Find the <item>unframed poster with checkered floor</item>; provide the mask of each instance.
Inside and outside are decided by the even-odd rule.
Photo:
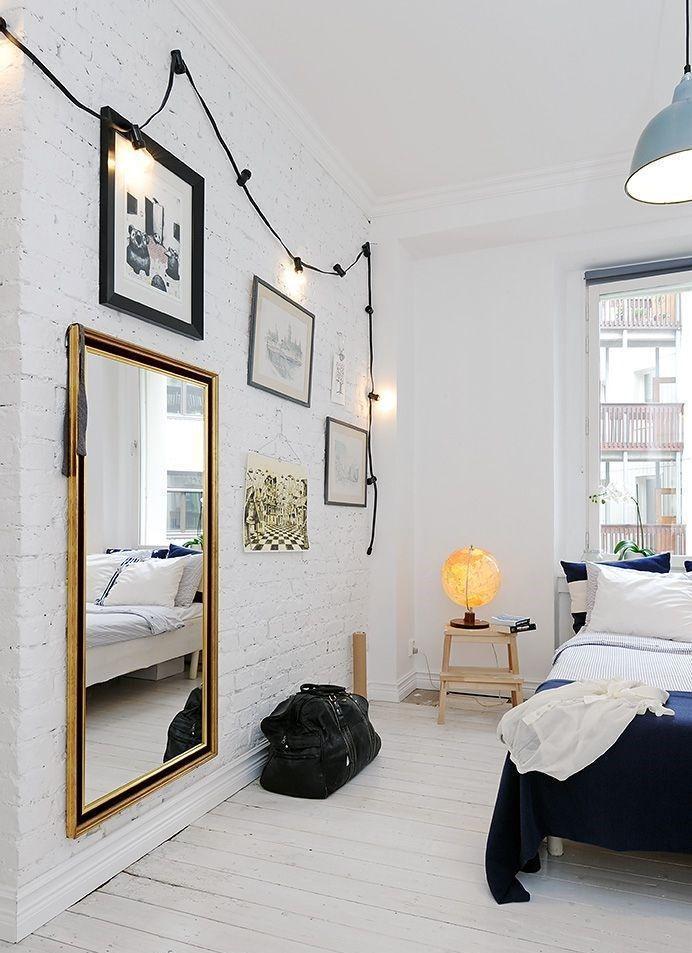
[[[281,461],[252,452],[248,456],[246,471],[246,485],[244,515],[244,548],[246,552],[279,552],[302,551],[309,549],[307,529],[307,470],[303,465]]]

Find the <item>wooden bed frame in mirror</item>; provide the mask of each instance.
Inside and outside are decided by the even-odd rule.
[[[143,797],[217,755],[217,651],[218,549],[217,504],[218,382],[217,374],[74,324],[68,330],[69,363],[67,461],[68,480],[67,743],[67,834],[75,838]],[[195,696],[194,723],[178,719],[177,746],[170,744],[169,724]],[[194,466],[181,465],[177,425],[187,429]],[[109,579],[111,548],[136,555],[114,559],[118,569]],[[86,454],[79,422],[87,404]],[[195,537],[183,554],[172,550],[189,536]],[[163,592],[160,606],[146,594]],[[122,470],[129,481],[123,490],[118,484]],[[178,481],[171,489],[171,472]]]

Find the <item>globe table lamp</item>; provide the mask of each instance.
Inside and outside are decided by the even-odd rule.
[[[500,570],[494,557],[489,553],[472,545],[453,552],[444,563],[441,574],[444,591],[454,602],[466,608],[464,617],[450,620],[450,626],[467,629],[483,629],[489,627],[489,622],[477,619],[473,610],[490,602],[496,594],[500,585]]]

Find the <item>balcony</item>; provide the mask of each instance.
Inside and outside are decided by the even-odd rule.
[[[656,552],[670,552],[674,554],[686,554],[686,526],[682,524],[644,524],[643,529],[644,542],[643,546]],[[637,539],[637,528],[635,524],[602,524],[601,529],[601,550],[605,553],[612,553],[616,544],[623,539]]]
[[[600,433],[601,449],[605,451],[657,450],[678,451],[683,450],[683,417],[684,405],[680,403],[602,403],[600,409]]]
[[[677,294],[659,294],[640,297],[607,299],[601,302],[600,319],[600,329],[613,330],[637,329],[652,330],[676,330],[681,328]]]

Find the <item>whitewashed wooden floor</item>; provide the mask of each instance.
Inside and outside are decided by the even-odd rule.
[[[89,689],[87,699],[86,740],[86,777],[85,794],[87,803],[145,774],[162,764],[167,742],[168,727],[173,718],[184,706],[190,692],[200,684],[200,679],[190,680],[186,672],[157,681],[125,677],[117,678]]]
[[[692,857],[620,855],[569,844],[562,859],[547,859],[540,874],[525,876],[533,897],[531,903],[498,907],[488,894],[483,871],[484,842],[504,753],[493,736],[499,713],[464,699],[448,712],[447,726],[437,727],[435,709],[410,705],[372,705],[373,721],[383,737],[383,752],[372,766],[325,802],[298,801],[269,794],[252,784],[21,943],[16,949],[30,953],[70,953],[76,949],[101,953],[296,953],[300,951],[333,951],[337,953],[427,953],[441,950],[550,953],[557,950],[606,953],[651,953],[656,950],[689,952],[692,947]]]

